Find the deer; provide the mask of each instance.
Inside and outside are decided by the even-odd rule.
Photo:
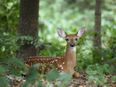
[[[63,56],[55,57],[38,56],[32,56],[27,59],[25,63],[30,66],[33,66],[31,65],[39,63],[43,64],[47,64],[46,67],[48,67],[48,65],[53,64],[56,68],[57,69],[65,72],[70,74],[75,77],[79,77],[80,76],[79,72],[75,71],[74,69],[76,65],[76,44],[77,40],[81,38],[83,35],[85,31],[85,29],[81,28],[83,29],[79,29],[79,31],[75,34],[70,34],[64,33],[66,32],[62,29],[58,29],[57,34],[58,32],[59,37],[64,38],[67,43],[66,47],[66,51]]]

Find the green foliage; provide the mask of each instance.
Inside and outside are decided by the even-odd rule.
[[[58,79],[59,74],[57,70],[52,70],[46,74],[46,78],[48,81],[52,81],[56,79],[57,77]]]
[[[9,82],[8,78],[4,77],[1,77],[0,75],[0,87],[8,87]]]
[[[37,69],[40,67],[37,67],[33,66],[29,69],[28,69],[26,78],[26,82],[24,82],[23,87],[28,87],[30,85],[36,85],[40,87],[51,87],[51,85],[54,85],[58,87],[66,87],[67,83],[68,85],[70,80],[71,82],[72,76],[69,74],[64,72],[60,72],[55,69],[50,70],[50,71],[45,74],[40,74]]]
[[[110,79],[112,79],[112,81],[116,82],[116,76],[114,76]]]
[[[18,40],[26,41],[25,40],[34,44],[37,48],[43,44],[45,45],[44,50],[40,50],[39,55],[50,56],[61,56],[64,54],[66,42],[61,38],[59,38],[56,32],[57,32],[57,28],[60,27],[64,29],[67,33],[77,33],[80,27],[86,27],[87,29],[86,35],[80,39],[77,43],[77,65],[76,69],[80,71],[85,71],[86,68],[86,73],[88,74],[88,78],[90,82],[93,81],[97,84],[100,85],[107,85],[107,81],[105,79],[104,75],[111,72],[112,67],[106,64],[104,65],[94,64],[93,60],[94,61],[96,61],[92,56],[92,49],[93,51],[92,42],[93,37],[92,39],[93,32],[92,34],[94,23],[94,10],[95,0],[91,1],[92,0],[40,0],[39,21],[40,22],[39,29],[39,42],[37,38],[33,43],[33,38],[29,36],[25,36],[19,37],[16,32],[17,28],[18,28],[19,16],[19,1],[17,0],[1,0],[0,3],[0,87],[7,87],[9,83],[9,81],[5,76],[6,72],[10,72],[10,74],[12,74],[16,76],[21,76],[22,73],[25,72],[29,74],[26,79],[26,83],[23,85],[28,87],[29,83],[33,84],[36,80],[39,86],[39,87],[43,86],[42,82],[42,78],[45,78],[50,81],[48,83],[52,82],[54,80],[56,81],[56,85],[60,87],[65,87],[66,84],[71,80],[71,76],[70,75],[66,73],[60,74],[55,70],[53,70],[49,72],[45,75],[40,75],[35,68],[31,68],[28,70],[27,68],[21,60],[15,58],[16,56],[16,52],[19,47],[17,43]],[[102,53],[102,57],[100,60],[101,63],[108,63],[112,65],[113,67],[116,63],[116,43],[116,18],[115,13],[116,5],[115,7],[116,1],[114,0],[104,0],[103,4],[102,13]],[[115,75],[111,80],[115,81]],[[114,66],[114,70],[113,73],[116,73],[116,70]],[[62,83],[58,82],[57,79],[62,81]]]
[[[9,33],[6,32],[4,32],[0,34],[1,39],[0,40],[0,58],[5,57],[13,56],[11,57],[15,56],[16,52],[16,50],[18,47],[16,44],[17,39],[16,36],[12,35],[8,32]]]
[[[87,70],[86,68],[86,73],[89,75],[87,77],[90,82],[93,83],[94,83],[101,86],[107,86],[108,85],[107,80],[105,77],[105,75],[110,73],[111,69],[110,71],[110,66],[106,64],[102,65],[96,64],[97,65],[92,65],[88,66]]]
[[[1,21],[0,26],[0,58],[4,57],[15,56],[15,52],[17,48],[16,41],[17,40],[16,33],[17,26],[19,14],[18,5],[18,1],[16,0],[4,0],[0,1],[0,23]]]
[[[8,67],[10,73],[14,75],[21,76],[23,72],[27,71],[26,70],[26,67],[24,63],[20,60],[16,58],[12,58],[8,59],[7,63],[10,64],[6,67]]]
[[[109,70],[110,66],[106,64],[102,65],[96,64],[94,65],[89,65],[86,72],[88,73],[86,74],[93,74],[93,75],[98,73],[101,74],[105,74],[103,73],[107,74],[110,73],[110,68]]]
[[[28,77],[27,75],[26,81],[23,86],[24,87],[28,87],[29,84],[34,84],[37,79],[38,81],[38,76],[39,78],[38,73],[35,67],[31,67],[28,72]]]
[[[6,72],[6,69],[2,66],[0,66],[0,75],[1,75]]]
[[[55,85],[59,87],[65,87],[68,83],[69,85],[69,81],[71,81],[72,77],[70,74],[63,72],[57,72],[59,71],[52,69],[54,70],[52,70],[46,74],[46,79],[49,81],[54,81]]]
[[[62,72],[61,74],[60,72],[60,75],[58,79],[59,80],[63,83],[59,83],[59,85],[57,82],[58,86],[59,87],[65,87],[68,83],[69,85],[70,80],[71,82],[72,76],[70,74]]]
[[[6,71],[7,71],[5,67],[4,66],[0,66],[0,87],[8,87],[9,82],[8,78],[5,77]]]

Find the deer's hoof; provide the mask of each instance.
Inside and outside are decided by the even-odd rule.
[[[80,77],[80,73],[76,72],[74,72],[73,77],[76,78]]]

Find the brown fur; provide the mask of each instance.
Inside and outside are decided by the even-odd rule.
[[[79,34],[72,34],[68,35],[62,30],[61,29],[58,33],[60,37],[61,37],[67,40],[67,44],[66,51],[64,55],[65,56],[59,57],[51,57],[37,56],[33,56],[29,58],[24,62],[29,65],[30,65],[34,64],[39,63],[45,64],[47,67],[45,68],[48,68],[48,64],[49,65],[53,64],[56,68],[57,69],[61,70],[70,74],[74,76],[75,77],[79,77],[79,73],[74,70],[74,68],[76,65],[76,49],[75,51],[76,47],[75,48],[77,39],[79,39],[82,35],[84,32],[84,30],[81,30],[77,33]]]

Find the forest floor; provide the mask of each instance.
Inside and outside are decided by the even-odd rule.
[[[99,84],[99,86],[94,83],[93,83],[89,81],[88,82],[87,75],[85,74],[80,74],[82,75],[78,78],[73,78],[69,85],[65,87],[116,87],[116,82],[112,81],[111,78],[112,76],[116,76],[116,75],[106,75],[106,77],[105,77],[107,81],[107,83],[105,83],[109,86],[104,86],[106,85],[102,86],[104,85],[100,86]],[[17,80],[12,80],[12,85],[9,87],[22,87],[21,84],[22,83]],[[32,86],[28,86],[31,87],[39,87],[36,85],[30,85]],[[57,87],[55,86],[51,85],[53,86],[49,86],[52,87]],[[93,82],[94,82],[94,81],[93,80]],[[47,85],[47,87],[48,87],[48,86]]]
[[[106,87],[108,86],[98,86],[94,83],[88,81],[87,79],[87,75],[86,74],[82,74],[79,78],[74,78],[71,82],[68,87]],[[112,76],[116,76],[116,75],[106,75],[105,78],[107,81],[107,83],[105,83],[109,86],[108,87],[116,87],[116,82],[112,81],[111,78]]]

